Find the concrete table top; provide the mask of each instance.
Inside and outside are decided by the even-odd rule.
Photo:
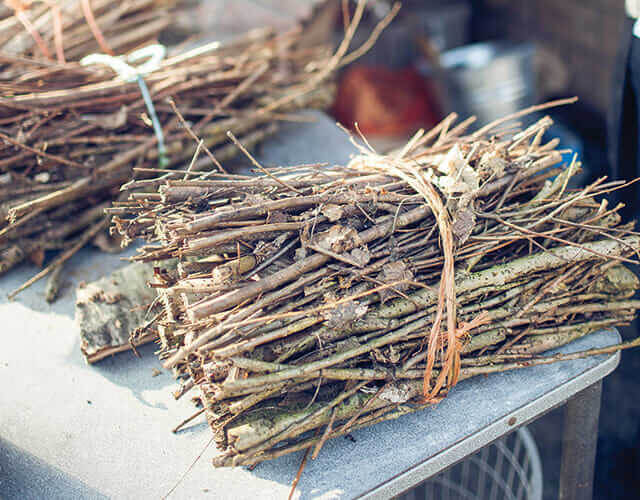
[[[160,498],[167,494],[198,456],[202,453],[170,498],[261,499],[285,499],[302,457],[298,452],[254,468],[214,469],[210,462],[216,451],[213,444],[204,450],[212,435],[202,419],[174,436],[169,430],[195,410],[187,398],[174,402],[171,392],[175,383],[167,371],[154,377],[155,369],[161,369],[152,345],[141,348],[141,360],[127,352],[88,367],[79,351],[79,333],[74,320],[74,290],[79,282],[93,280],[121,266],[120,255],[107,255],[87,249],[74,257],[66,275],[71,288],[51,307],[44,300],[44,282],[37,283],[12,302],[6,300],[6,294],[30,277],[36,270],[24,266],[0,280],[0,318],[3,323],[0,356],[0,499],[62,498]],[[365,496],[384,498],[395,495],[563,401],[613,371],[619,359],[613,355],[541,366],[461,382],[444,401],[432,408],[352,433],[353,439],[340,438],[327,442],[317,460],[308,462],[295,497],[331,499]],[[329,120],[321,116],[316,124],[288,124],[260,155],[265,163],[345,161],[352,150],[342,132],[333,129]],[[609,345],[620,341],[616,331],[604,331],[576,341],[561,350],[567,352]]]

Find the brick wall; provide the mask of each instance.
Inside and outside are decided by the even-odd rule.
[[[489,0],[489,4],[500,19],[500,30],[510,38],[521,40],[528,39],[543,45],[549,50],[553,51],[566,65],[569,72],[569,93],[574,93],[580,97],[582,102],[601,112],[607,110],[617,51],[620,44],[625,14],[624,0]]]

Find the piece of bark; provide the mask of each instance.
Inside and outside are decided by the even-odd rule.
[[[80,328],[81,350],[88,363],[94,363],[113,354],[131,349],[130,332],[143,324],[147,313],[146,304],[151,304],[156,296],[156,291],[148,286],[153,277],[153,268],[150,264],[133,263],[105,277],[77,289],[76,312],[76,320]],[[150,333],[136,339],[135,346],[140,345],[156,339],[156,334]]]

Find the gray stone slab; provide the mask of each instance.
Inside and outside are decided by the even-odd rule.
[[[171,498],[260,499],[285,499],[301,458],[299,452],[259,466],[255,469],[213,469],[211,459],[217,451],[209,443],[211,434],[202,420],[175,436],[169,430],[194,410],[188,400],[174,401],[170,393],[175,384],[167,371],[154,377],[151,370],[161,368],[150,345],[141,349],[141,360],[127,352],[93,366],[86,365],[80,353],[78,330],[73,318],[75,294],[68,292],[50,307],[44,300],[44,283],[38,283],[9,303],[5,295],[35,273],[33,268],[22,267],[0,280],[0,314],[3,340],[0,355],[0,498],[120,498],[153,499],[165,496],[202,451],[202,455],[172,494]],[[388,496],[469,451],[470,443],[480,444],[505,432],[507,416],[516,414],[519,423],[541,412],[613,368],[617,359],[600,357],[532,368],[461,382],[443,402],[430,409],[353,433],[354,441],[342,438],[328,442],[317,460],[309,462],[296,493],[298,498],[351,498],[367,494]],[[121,266],[120,256],[106,255],[87,249],[72,259],[67,278],[74,290],[78,282],[95,280]],[[281,141],[295,140],[286,151],[299,151],[292,161],[332,161],[339,150],[348,155],[346,137],[334,144],[326,142],[314,157],[304,156],[317,141],[316,131],[306,137],[300,124],[291,125],[290,135]],[[612,344],[619,339],[616,331],[598,333],[569,345],[563,350],[575,350]]]

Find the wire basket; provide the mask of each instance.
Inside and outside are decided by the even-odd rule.
[[[402,500],[540,500],[542,496],[542,472],[540,459],[535,441],[528,430],[523,427],[485,447],[479,451],[434,477],[429,479],[397,498]]]

